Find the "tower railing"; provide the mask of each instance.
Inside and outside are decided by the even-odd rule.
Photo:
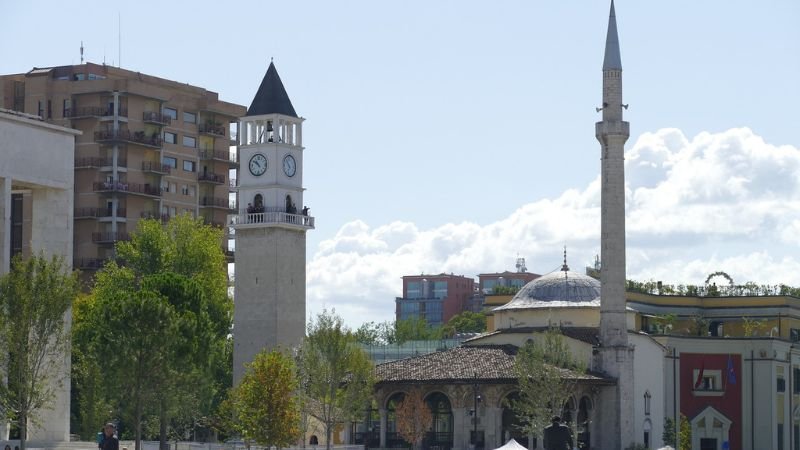
[[[281,212],[263,212],[259,213],[247,213],[238,215],[233,217],[233,225],[281,224],[290,225],[310,229],[314,229],[314,217],[306,215]]]

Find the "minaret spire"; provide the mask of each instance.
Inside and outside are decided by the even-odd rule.
[[[614,2],[612,0],[610,10],[603,65],[602,120],[596,123],[596,137],[601,145],[601,285],[599,366],[607,374],[618,379],[616,391],[606,391],[602,400],[615,409],[614,414],[603,415],[601,427],[609,432],[603,436],[600,448],[619,449],[631,442],[635,442],[633,419],[633,349],[629,346],[626,310],[625,285],[626,275],[624,146],[629,136],[629,123],[623,120],[623,109],[628,107],[622,103],[622,70]]]
[[[622,70],[618,36],[614,4],[613,0],[611,2],[611,3],[606,41],[604,61],[603,66],[603,70]]]

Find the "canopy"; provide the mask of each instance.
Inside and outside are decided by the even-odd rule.
[[[504,445],[494,450],[527,450],[527,448],[518,443],[515,439],[512,438]]]

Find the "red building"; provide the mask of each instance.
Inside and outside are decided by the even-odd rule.
[[[412,318],[423,318],[432,326],[444,325],[449,319],[465,310],[475,290],[475,284],[474,279],[460,275],[446,274],[442,273],[437,275],[418,275],[402,277],[403,281],[403,296],[396,298],[396,320],[404,320]]]

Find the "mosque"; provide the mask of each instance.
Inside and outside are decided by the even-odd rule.
[[[565,402],[561,415],[573,430],[578,449],[627,449],[635,444],[647,448],[662,448],[666,423],[679,424],[683,416],[691,429],[692,450],[800,449],[800,352],[794,344],[800,340],[800,300],[777,288],[769,292],[750,292],[733,286],[681,292],[660,285],[626,287],[625,268],[624,145],[629,135],[629,123],[622,120],[622,70],[614,5],[612,0],[604,55],[602,120],[595,125],[596,136],[601,145],[601,267],[598,279],[570,269],[565,258],[561,269],[529,282],[513,296],[487,296],[487,305],[492,305],[488,332],[469,340],[460,347],[378,365],[374,410],[347,431],[346,441],[388,449],[405,445],[397,432],[395,409],[406,393],[420,389],[433,415],[433,425],[426,437],[424,447],[434,449],[498,448],[512,437],[529,449],[543,448],[535,436],[520,435],[517,418],[508,401],[518,395],[513,361],[518,348],[554,326],[560,329],[574,357],[586,364],[587,372],[566,374],[577,381],[575,394]]]

